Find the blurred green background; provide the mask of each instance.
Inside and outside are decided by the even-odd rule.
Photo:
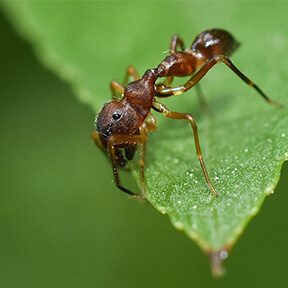
[[[287,192],[288,180],[282,178],[274,195],[267,199],[259,215],[252,221],[226,261],[227,274],[224,278],[215,280],[211,276],[207,259],[196,245],[183,234],[176,231],[171,225],[167,217],[163,216],[147,205],[140,204],[128,198],[115,189],[112,179],[110,163],[96,150],[89,137],[93,127],[94,115],[88,107],[77,101],[67,85],[40,65],[34,55],[31,47],[15,33],[1,12],[0,17],[0,119],[1,136],[0,161],[0,287],[10,287],[176,287],[288,287],[287,262],[288,254],[287,243],[288,239],[287,222],[288,196]],[[287,175],[288,165],[284,166],[282,173]],[[127,174],[125,181],[134,183]]]

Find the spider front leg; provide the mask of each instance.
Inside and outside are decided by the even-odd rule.
[[[197,126],[195,121],[192,115],[187,113],[183,113],[175,112],[171,111],[168,109],[162,104],[158,102],[154,102],[152,108],[157,111],[163,114],[165,117],[173,119],[184,120],[188,120],[191,127],[193,131],[196,150],[196,153],[200,164],[206,181],[211,191],[214,196],[218,196],[218,194],[214,188],[212,184],[209,176],[204,162],[200,145]]]
[[[118,188],[124,192],[130,195],[135,197],[144,198],[146,189],[145,188],[144,168],[145,160],[145,153],[147,137],[145,129],[140,129],[140,135],[113,135],[108,138],[108,150],[111,160],[114,178],[115,183]],[[137,144],[141,144],[140,157],[140,179],[141,189],[144,195],[142,196],[131,191],[123,186],[120,181],[117,163],[116,159],[116,155],[115,148],[125,148],[130,145],[131,146],[136,146]]]
[[[106,151],[105,147],[104,147],[100,137],[100,135],[97,131],[93,131],[91,135],[91,137],[98,148],[105,153],[106,153]]]

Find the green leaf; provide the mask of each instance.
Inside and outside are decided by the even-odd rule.
[[[111,79],[123,79],[126,66],[134,64],[142,74],[147,68],[155,67],[166,55],[171,37],[174,33],[181,34],[188,47],[198,32],[211,27],[223,28],[231,32],[242,45],[233,58],[234,63],[253,80],[272,98],[284,104],[284,108],[280,109],[267,105],[255,91],[242,83],[233,73],[221,64],[209,72],[201,82],[209,103],[209,112],[199,105],[194,91],[166,100],[165,104],[171,109],[196,115],[204,157],[212,182],[220,195],[216,199],[210,194],[195,154],[192,131],[185,121],[174,121],[158,116],[158,131],[151,134],[148,145],[146,176],[149,200],[156,209],[169,215],[174,226],[183,231],[198,243],[211,257],[215,274],[219,272],[221,259],[226,257],[229,250],[253,216],[258,212],[266,196],[273,193],[280,176],[281,165],[288,157],[288,90],[285,84],[288,73],[286,59],[288,25],[284,26],[288,4],[281,2],[252,3],[244,2],[209,2],[209,10],[206,2],[107,2],[11,2],[2,2],[3,7],[16,27],[33,45],[40,59],[57,74],[69,82],[79,99],[85,102],[96,112],[111,96],[107,85]],[[134,162],[133,174],[138,180],[139,169]]]

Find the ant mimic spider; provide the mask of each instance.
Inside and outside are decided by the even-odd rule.
[[[168,118],[175,119],[182,119],[188,121],[193,131],[196,151],[197,156],[207,183],[214,197],[218,195],[213,186],[208,175],[202,155],[197,129],[196,123],[192,115],[188,113],[173,112],[157,101],[156,97],[163,98],[180,94],[190,89],[198,83],[213,66],[219,62],[223,62],[238,76],[247,84],[252,87],[270,104],[279,105],[274,102],[255,84],[241,72],[234,65],[228,57],[236,50],[239,44],[229,32],[218,29],[211,29],[203,32],[198,35],[193,42],[190,48],[185,49],[184,44],[182,39],[176,35],[172,39],[170,46],[170,55],[165,58],[156,68],[148,69],[141,78],[139,76],[135,68],[131,66],[127,69],[125,80],[123,85],[113,80],[110,85],[113,100],[105,105],[97,116],[95,122],[95,130],[92,134],[92,137],[98,147],[110,156],[112,165],[115,183],[119,189],[133,196],[142,197],[123,187],[119,179],[118,166],[122,167],[126,165],[127,161],[132,160],[137,146],[140,143],[140,183],[142,192],[144,198],[145,194],[144,164],[147,136],[148,132],[156,130],[156,121],[151,112],[151,108]],[[170,87],[174,77],[191,76],[191,77],[184,85],[175,87]],[[156,84],[156,80],[162,77],[166,78],[163,84]],[[131,76],[135,82],[126,84]],[[121,93],[121,99],[116,95]],[[181,47],[179,52],[176,47]]]

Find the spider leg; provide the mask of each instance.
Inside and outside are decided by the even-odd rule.
[[[281,107],[282,105],[271,99],[260,89],[258,85],[257,85],[246,76],[234,65],[230,59],[225,56],[221,55],[220,54],[218,62],[219,61],[220,61],[224,63],[226,65],[240,78],[248,85],[256,90],[261,96],[266,101],[270,104]]]
[[[182,120],[180,119],[187,120],[188,120],[191,127],[193,131],[196,150],[196,153],[204,175],[206,181],[211,191],[214,196],[218,196],[218,194],[214,188],[209,177],[203,158],[199,140],[198,131],[196,123],[192,115],[187,113],[183,113],[175,112],[171,111],[168,109],[162,104],[158,102],[154,102],[152,108],[157,111],[163,114],[164,116],[168,118]]]
[[[217,55],[209,60],[190,78],[184,85],[175,87],[169,87],[165,88],[159,87],[157,90],[156,96],[161,97],[166,97],[174,95],[179,95],[195,86],[206,74],[216,63],[222,62],[228,66],[231,70],[247,84],[253,88],[270,104],[278,106],[282,106],[276,102],[271,99],[253,82],[247,77],[232,63],[230,59],[223,55]]]
[[[112,80],[110,83],[110,87],[112,94],[112,99],[119,100],[123,97],[124,93],[124,87],[128,82],[131,76],[134,81],[139,79],[140,78],[138,73],[135,67],[131,65],[127,68],[124,79],[123,84],[122,84],[115,80]]]
[[[106,153],[106,151],[105,147],[104,147],[100,137],[100,135],[97,131],[93,131],[91,135],[91,137],[96,145],[99,149]]]
[[[177,47],[180,47],[181,51],[185,50],[185,47],[183,39],[176,34],[174,35],[173,35],[171,40],[170,43],[169,51],[170,55],[175,53],[176,51],[177,53]],[[159,83],[159,86],[166,87],[171,85],[173,81],[174,77],[174,76],[171,75],[166,77],[163,83]]]
[[[112,80],[110,83],[110,87],[112,94],[112,99],[115,99],[116,100],[122,97],[123,97],[124,92],[124,88],[122,84],[121,84],[117,81],[116,80]]]
[[[185,47],[183,39],[181,38],[176,34],[172,37],[170,44],[170,51],[169,49],[170,55],[176,52],[177,51],[177,47],[180,47],[181,51],[185,51]],[[159,88],[161,92],[164,88],[169,88],[172,83],[174,79],[174,76],[170,75],[166,77],[163,83],[159,83],[158,85],[159,87],[160,88],[156,87],[157,91]],[[196,93],[200,103],[203,107],[207,107],[208,106],[199,84],[197,84],[196,87]],[[164,97],[171,96],[174,94],[170,95],[159,95],[157,94],[158,97]]]
[[[140,130],[140,135],[113,135],[108,138],[108,150],[111,160],[114,177],[114,180],[117,187],[124,192],[128,194],[133,196],[142,198],[141,196],[131,191],[123,186],[122,185],[120,181],[117,163],[116,158],[116,154],[115,149],[118,148],[123,148],[127,147],[127,145],[135,146],[138,144],[142,144],[141,147],[142,147],[140,153],[140,178],[141,186],[144,185],[144,169],[145,147],[145,143],[147,140],[146,132]]]
[[[132,78],[134,82],[135,81],[139,79],[140,79],[139,73],[137,72],[136,68],[132,65],[131,65],[127,68],[123,83],[123,85],[126,85],[129,81],[130,78]]]
[[[183,39],[180,37],[178,36],[180,35],[175,34],[174,36],[173,34],[170,44],[170,54],[172,54],[177,51],[177,50],[178,45],[181,49],[181,51],[185,50],[185,47]]]

